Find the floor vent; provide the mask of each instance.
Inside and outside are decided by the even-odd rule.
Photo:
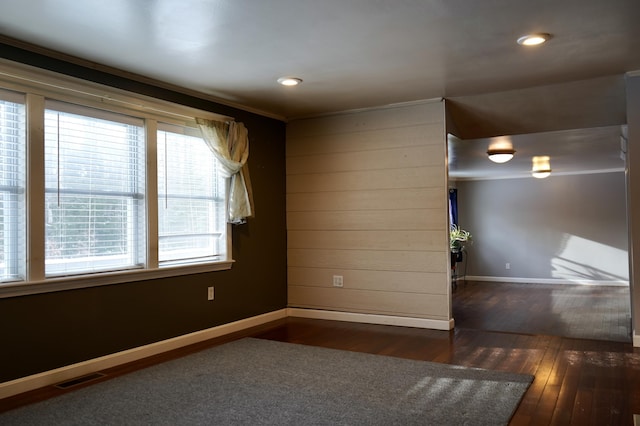
[[[72,379],[55,385],[56,388],[63,389],[68,389],[75,386],[94,380],[101,378],[106,376],[106,374],[100,373],[94,373],[87,375]]]

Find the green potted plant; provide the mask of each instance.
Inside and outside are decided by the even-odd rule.
[[[463,229],[457,225],[452,225],[450,231],[450,248],[451,252],[456,253],[461,252],[464,247],[472,241],[472,236],[470,232]]]
[[[464,247],[472,241],[472,237],[470,232],[463,229],[456,225],[452,225],[450,231],[450,242],[451,264],[452,270],[455,270],[455,266],[457,262],[461,262],[463,259],[463,251]]]

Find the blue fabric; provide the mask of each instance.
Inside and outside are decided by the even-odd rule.
[[[457,189],[449,189],[449,207],[450,225],[458,225],[458,217],[457,194]]]

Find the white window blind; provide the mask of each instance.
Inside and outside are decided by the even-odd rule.
[[[157,141],[158,185],[158,240],[159,246],[158,257],[161,265],[190,262],[224,260],[227,254],[225,182],[218,170],[219,166],[218,161],[196,129],[159,123]]]
[[[144,131],[143,120],[123,115],[47,100],[45,115],[45,275],[50,276],[120,270],[144,266],[145,257],[144,156]]]
[[[26,205],[25,198],[26,176],[26,128],[24,96],[0,90],[0,259],[0,282],[25,280],[26,271]]]

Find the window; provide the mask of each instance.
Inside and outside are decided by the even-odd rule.
[[[225,181],[220,174],[218,161],[211,150],[196,129],[168,125],[160,123],[158,127],[157,147],[158,177],[158,238],[159,246],[158,255],[160,264],[217,260],[226,258]]]
[[[26,207],[25,195],[26,181],[26,132],[24,96],[7,92],[0,91],[0,241],[0,281],[24,280],[26,272],[26,227],[25,223]]]
[[[130,93],[26,67],[0,64],[0,298],[44,292],[104,285],[230,269],[232,264],[228,212],[228,175],[202,136],[196,118],[225,122],[231,118]]]
[[[45,114],[45,270],[47,276],[72,274],[142,267],[145,259],[144,204],[144,129],[142,120],[120,115],[54,102],[47,102]]]

